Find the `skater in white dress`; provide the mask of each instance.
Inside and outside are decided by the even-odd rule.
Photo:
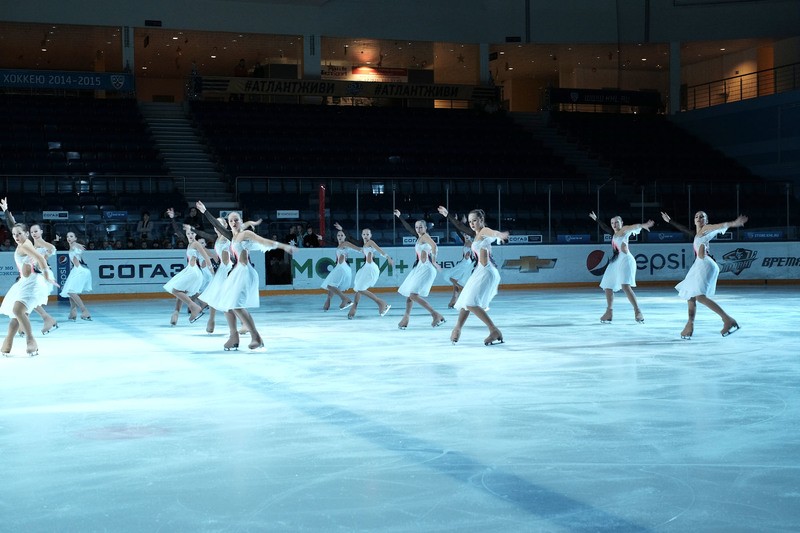
[[[451,342],[456,343],[460,338],[462,327],[471,313],[480,319],[487,327],[490,335],[484,339],[484,345],[490,345],[504,342],[501,331],[497,328],[487,313],[491,301],[497,293],[500,280],[500,275],[491,256],[491,241],[499,243],[508,239],[509,233],[491,229],[485,225],[485,214],[482,209],[471,210],[468,216],[468,223],[476,235],[471,248],[478,259],[478,264],[466,283],[455,303],[455,308],[459,310],[459,316],[456,324],[451,334]]]
[[[197,299],[209,306],[208,321],[206,325],[206,333],[213,333],[216,325],[217,306],[212,303],[218,301],[225,280],[233,267],[233,259],[231,255],[231,242],[215,228],[216,236],[209,237],[214,240],[213,258],[217,265],[210,283],[202,289]],[[241,225],[243,229],[254,228],[263,222],[259,219],[254,221],[249,220]],[[217,217],[217,221],[224,228],[228,228],[228,221],[221,217]],[[240,335],[248,333],[247,328],[242,328],[238,330]],[[211,235],[201,231],[197,234]],[[190,225],[184,224],[184,229]],[[197,240],[202,243],[202,238]]]
[[[351,287],[352,281],[352,270],[347,261],[348,260],[349,250],[360,250],[359,248],[348,242],[343,231],[339,229],[336,236],[337,240],[337,248],[335,249],[336,265],[329,273],[323,281],[320,287],[328,292],[322,308],[323,311],[329,311],[331,300],[334,295],[340,298],[341,302],[339,306],[339,310],[344,310],[349,308],[353,303],[351,299],[343,293]]]
[[[472,251],[472,244],[475,234],[475,232],[465,225],[455,217],[450,215],[448,209],[443,206],[439,206],[438,211],[442,216],[446,217],[451,224],[460,232],[464,242],[462,250],[461,259],[451,268],[444,271],[445,277],[449,280],[453,287],[453,294],[447,308],[454,308],[457,299],[466,282],[477,265],[477,259]]]
[[[208,304],[210,308],[209,318],[207,323],[206,330],[209,333],[213,333],[215,326],[215,316],[221,291],[225,281],[233,266],[230,251],[230,241],[219,233],[216,229],[217,233],[217,237],[214,243],[214,252],[218,259],[217,267],[214,273],[212,280],[199,296],[199,300]],[[217,221],[224,227],[226,227],[226,222],[224,218],[217,218]]]
[[[0,312],[10,317],[8,331],[0,350],[5,357],[10,354],[16,334],[21,329],[26,338],[26,351],[29,356],[34,356],[38,354],[38,345],[33,335],[30,321],[28,316],[31,310],[45,303],[47,299],[47,293],[41,289],[40,276],[48,283],[55,283],[52,279],[44,257],[36,251],[29,239],[30,235],[27,227],[23,224],[16,224],[12,230],[12,236],[17,245],[14,255],[15,262],[19,272],[19,278],[6,293],[0,306]],[[38,273],[33,267],[38,267]]]
[[[236,326],[237,317],[252,336],[248,347],[252,350],[265,346],[263,340],[248,309],[259,307],[260,302],[258,273],[250,262],[250,254],[256,250],[267,251],[277,247],[292,255],[298,248],[262,237],[252,231],[243,229],[243,222],[239,212],[231,211],[227,216],[228,228],[226,228],[209,213],[202,202],[196,202],[197,208],[221,234],[231,242],[231,252],[236,262],[226,278],[215,304],[219,310],[224,310],[229,329],[229,338],[223,346],[225,350],[237,350],[239,345],[239,333]]]
[[[30,227],[30,237],[32,238],[35,249],[45,258],[49,272],[49,278],[54,280],[55,278],[49,265],[49,259],[56,250],[54,245],[44,240],[42,227],[38,224],[32,224]],[[58,323],[46,310],[44,305],[35,307],[35,311],[39,314],[43,321],[41,332],[44,335],[55,329],[58,329]],[[0,207],[6,216],[6,223],[10,231],[13,231],[13,227],[16,223],[12,213],[8,209],[7,199],[3,198],[0,202]],[[54,293],[55,289],[55,285],[46,281],[43,276],[38,278],[42,291],[48,296],[45,300],[46,302],[50,295]],[[56,243],[60,238],[57,234],[54,239]]]
[[[611,219],[611,228],[601,221],[593,211],[588,215],[606,232],[612,234],[612,248],[613,252],[600,283],[600,287],[604,290],[607,304],[606,312],[600,318],[601,323],[611,323],[613,316],[614,293],[621,290],[625,293],[633,308],[635,321],[643,324],[644,318],[638,304],[637,299],[632,287],[636,287],[636,273],[637,267],[635,259],[629,249],[629,239],[631,235],[638,235],[642,229],[649,231],[654,224],[652,219],[643,224],[623,225],[622,217],[616,216]]]
[[[196,239],[196,234],[190,226],[185,232],[186,239],[188,244],[186,249],[187,263],[185,267],[168,281],[164,286],[164,290],[176,297],[176,299],[187,306],[190,312],[189,322],[194,324],[204,313],[204,307],[194,301],[192,297],[200,293],[205,278],[201,266],[201,262],[206,265],[209,275],[213,275],[213,267],[209,256],[206,250]],[[176,325],[178,317],[177,310],[172,313],[171,325]]]
[[[74,232],[68,232],[66,235],[66,240],[69,246],[69,257],[71,265],[70,271],[60,293],[61,297],[69,298],[70,304],[70,312],[68,318],[71,321],[75,321],[77,316],[77,310],[81,309],[81,319],[91,321],[92,317],[79,295],[92,290],[92,279],[91,272],[82,260],[82,256],[85,250],[84,246],[78,242]]]
[[[348,314],[348,319],[353,319],[356,315],[358,306],[362,295],[367,297],[372,300],[378,305],[379,316],[385,316],[391,307],[385,301],[374,294],[369,290],[377,283],[380,273],[380,269],[375,261],[376,254],[382,256],[390,265],[394,265],[393,259],[384,252],[372,239],[372,231],[368,228],[364,228],[361,233],[363,245],[361,248],[355,247],[359,251],[364,254],[364,265],[356,272],[353,286],[355,293],[352,306]],[[342,232],[341,226],[337,223],[333,225]]]
[[[399,329],[406,329],[410,319],[410,314],[414,303],[418,303],[432,315],[432,327],[439,327],[446,319],[432,307],[425,299],[428,295],[440,268],[435,259],[438,247],[427,232],[427,223],[423,220],[417,220],[413,229],[402,217],[400,210],[394,210],[394,214],[408,231],[417,237],[415,245],[416,261],[414,266],[398,289],[399,294],[406,296],[405,312],[398,325]]]
[[[709,242],[719,234],[723,234],[730,228],[741,227],[747,222],[748,217],[741,215],[732,221],[718,224],[708,224],[708,214],[699,210],[694,217],[695,229],[693,246],[696,257],[685,278],[675,287],[681,298],[687,300],[688,308],[688,320],[681,334],[682,338],[687,340],[692,338],[697,302],[701,303],[720,316],[723,322],[723,327],[720,332],[723,337],[727,336],[739,329],[739,324],[718,305],[711,297],[715,295],[716,285],[719,273],[719,267],[709,252]],[[673,221],[667,213],[661,212],[662,218],[667,222],[683,230],[686,230]]]

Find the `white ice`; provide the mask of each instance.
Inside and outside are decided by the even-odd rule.
[[[449,293],[433,293],[429,301],[448,318],[444,326],[432,329],[430,316],[416,306],[408,330],[397,329],[404,299],[395,293],[382,293],[394,307],[381,319],[373,302],[364,299],[355,320],[336,310],[322,313],[323,294],[267,295],[254,315],[266,343],[266,350],[225,352],[226,326],[219,316],[214,334],[205,333],[206,317],[191,326],[183,313],[176,328],[168,326],[174,299],[87,301],[95,320],[68,322],[66,303],[49,305],[61,326],[46,337],[38,334],[42,320],[33,316],[40,356],[26,358],[24,338],[17,337],[11,356],[0,361],[0,531],[227,532],[288,531],[487,532],[534,531],[797,531],[800,526],[800,368],[798,357],[800,287],[721,286],[715,299],[742,325],[738,332],[723,339],[720,318],[700,305],[693,340],[680,340],[687,307],[669,286],[636,289],[646,322],[638,325],[624,296],[617,296],[613,323],[598,323],[606,304],[601,289],[501,290],[489,311],[507,342],[485,347],[486,328],[471,316],[457,346],[448,341],[456,312],[446,309]]]

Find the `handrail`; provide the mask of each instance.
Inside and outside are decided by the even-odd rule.
[[[147,194],[164,193],[155,185],[155,180],[168,179],[172,180],[176,190],[184,194],[186,189],[186,178],[182,176],[155,175],[117,174],[104,174],[100,175],[75,173],[67,175],[63,174],[8,174],[0,175],[0,181],[4,186],[5,193],[35,193],[39,194],[60,193],[59,183],[72,183],[74,194],[88,194],[100,192],[115,195],[128,193],[125,186],[126,181],[147,179],[147,189],[140,192]],[[108,186],[106,190],[96,191],[95,183],[106,181]],[[30,186],[33,181],[37,182],[35,187]],[[11,187],[18,184],[19,188]]]
[[[686,103],[682,105],[683,110],[692,110],[770,95],[777,94],[800,89],[800,62],[792,64],[735,76],[687,87],[684,96]]]

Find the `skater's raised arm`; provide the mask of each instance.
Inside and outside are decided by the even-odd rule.
[[[691,238],[694,238],[695,232],[691,230],[685,226],[675,221],[665,212],[661,212],[662,219],[678,230],[686,235]]]
[[[464,224],[452,215],[450,215],[447,209],[443,206],[439,206],[437,210],[442,216],[446,217],[449,222],[460,232],[473,237],[476,235],[476,232]]]
[[[412,235],[416,237],[417,233],[415,229],[403,218],[402,219],[401,213],[399,210],[395,209],[393,213],[397,217],[408,232]]]
[[[229,240],[233,238],[232,232],[221,224],[219,222],[210,212],[208,212],[205,206],[201,201],[197,201],[196,204],[197,209],[201,212],[212,225],[218,230],[220,234]]]
[[[597,222],[597,223],[604,232],[614,235],[615,231],[601,220],[597,216],[592,210],[589,214],[590,218]]]
[[[727,222],[715,224],[708,224],[703,227],[703,234],[705,234],[722,229],[741,227],[748,221],[748,217],[743,215],[739,215],[735,220]]]

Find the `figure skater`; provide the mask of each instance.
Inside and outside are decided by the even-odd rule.
[[[15,224],[12,230],[12,236],[17,245],[14,255],[15,262],[21,276],[8,291],[0,305],[0,312],[10,317],[7,335],[0,350],[3,356],[9,356],[15,336],[20,328],[26,336],[26,351],[29,356],[38,356],[38,345],[33,335],[30,321],[28,317],[31,310],[45,303],[47,299],[47,293],[41,289],[39,278],[42,277],[46,283],[55,283],[52,279],[44,257],[36,250],[29,239],[30,235],[27,227],[23,224]],[[38,267],[39,273],[34,269],[34,265]]]
[[[214,249],[209,249],[207,239],[197,236],[196,239],[201,248],[205,250],[210,259],[200,258],[197,265],[203,275],[203,281],[198,292],[191,298],[203,309],[209,311],[209,320],[212,325],[210,332],[208,322],[205,330],[209,333],[213,332],[213,326],[215,315],[215,309],[211,307],[200,297],[201,293],[205,291],[213,279],[215,272],[215,265],[219,263],[219,259]]]
[[[321,284],[321,288],[327,291],[327,295],[322,308],[323,311],[329,311],[331,300],[334,295],[338,296],[341,301],[339,306],[339,310],[344,310],[353,305],[353,301],[343,293],[350,288],[352,281],[352,270],[347,261],[348,257],[348,250],[352,249],[359,250],[359,248],[348,242],[345,233],[341,230],[341,226],[337,224],[337,248],[335,249],[336,265],[329,273]]]
[[[616,216],[611,219],[611,228],[599,219],[593,211],[588,215],[606,232],[612,234],[612,248],[613,252],[600,283],[600,287],[604,290],[607,304],[607,309],[600,319],[601,323],[611,323],[613,316],[614,293],[621,289],[626,295],[633,308],[635,321],[643,324],[644,318],[638,304],[637,299],[632,287],[636,287],[636,277],[637,267],[635,259],[629,250],[629,237],[640,233],[642,229],[649,231],[654,224],[654,220],[649,220],[645,223],[624,226],[621,216]]]
[[[195,323],[204,313],[204,307],[191,298],[200,293],[204,280],[204,275],[199,265],[200,261],[204,261],[208,270],[213,271],[210,258],[206,250],[196,239],[196,234],[190,225],[185,232],[187,243],[186,255],[187,259],[187,265],[164,285],[164,290],[176,297],[176,299],[186,305],[190,311],[189,323]],[[179,310],[175,310],[172,315],[170,324],[174,326],[177,322]],[[171,207],[167,212],[174,220],[174,211]]]
[[[250,255],[254,249],[264,251],[276,248],[280,248],[291,255],[296,251],[296,247],[261,237],[252,231],[243,229],[243,223],[240,214],[234,211],[230,212],[227,217],[228,229],[209,213],[202,202],[198,201],[196,207],[222,235],[231,241],[231,251],[237,261],[224,283],[215,304],[217,308],[225,311],[229,329],[229,338],[224,345],[225,350],[238,350],[239,340],[239,333],[236,326],[237,317],[249,331],[252,339],[248,347],[252,350],[265,346],[263,340],[247,308],[256,308],[260,306],[258,273],[250,263]]]
[[[477,264],[477,260],[472,251],[471,246],[476,233],[456,218],[450,215],[447,209],[443,206],[439,206],[438,211],[441,215],[447,218],[461,234],[463,240],[463,244],[461,258],[453,267],[444,271],[445,277],[449,280],[453,287],[453,294],[447,308],[454,308],[457,299],[466,282]]]
[[[497,293],[500,280],[500,275],[491,257],[491,244],[493,240],[499,243],[508,239],[509,233],[491,229],[485,225],[485,212],[480,209],[471,210],[468,216],[469,227],[476,233],[472,245],[472,250],[478,258],[478,264],[464,286],[455,304],[455,308],[459,310],[457,322],[451,334],[451,341],[455,344],[459,340],[462,328],[470,313],[479,318],[489,329],[489,336],[483,340],[486,346],[504,342],[502,333],[495,325],[487,313],[491,301]]]
[[[92,290],[92,277],[91,272],[82,260],[82,256],[85,250],[84,246],[78,242],[75,233],[70,231],[66,234],[66,238],[69,248],[69,256],[71,267],[69,274],[64,284],[60,293],[60,297],[68,297],[70,302],[70,310],[68,318],[71,321],[75,321],[77,316],[77,309],[81,310],[81,320],[91,321],[92,317],[79,295]]]
[[[406,305],[405,312],[398,325],[399,329],[406,329],[409,323],[411,310],[414,303],[418,303],[432,315],[432,327],[438,327],[447,320],[433,308],[425,299],[428,295],[440,268],[435,259],[438,247],[427,232],[427,223],[423,220],[417,220],[414,227],[401,217],[401,212],[395,208],[394,214],[408,231],[417,237],[415,245],[416,259],[415,264],[403,282],[398,289],[399,293],[406,297]]]
[[[34,224],[30,226],[30,234],[35,248],[45,259],[49,272],[48,276],[51,281],[55,279],[49,265],[49,259],[56,250],[54,245],[44,240],[42,228],[40,224]],[[58,323],[46,310],[43,304],[33,309],[39,314],[43,321],[43,326],[41,332],[44,335],[48,334],[51,330],[58,329]],[[0,207],[6,215],[6,220],[9,230],[13,232],[13,226],[17,223],[8,208],[7,198],[3,198],[0,202]],[[45,302],[49,300],[49,295],[55,291],[55,285],[46,281],[44,277],[40,277],[40,286],[46,295]],[[57,234],[54,240],[57,243],[60,238]]]
[[[739,324],[729,315],[711,298],[715,293],[719,271],[719,267],[709,252],[709,243],[716,236],[724,233],[730,228],[741,227],[748,221],[748,217],[740,215],[733,221],[716,224],[708,224],[708,214],[699,210],[694,216],[695,230],[693,247],[696,257],[685,278],[675,287],[681,298],[687,300],[688,308],[688,320],[681,334],[681,338],[688,340],[692,337],[697,302],[701,303],[720,316],[723,322],[723,327],[720,332],[723,337],[727,336],[739,329]],[[688,231],[684,227],[672,221],[668,213],[662,212],[662,218],[667,222],[677,227],[683,231]]]
[[[353,319],[356,315],[359,302],[362,295],[367,297],[372,300],[377,304],[380,317],[385,315],[392,306],[368,290],[377,283],[380,274],[380,270],[374,259],[377,253],[387,260],[390,265],[394,265],[393,259],[384,252],[372,239],[372,231],[368,228],[364,228],[361,233],[363,244],[362,248],[354,247],[365,255],[365,261],[363,265],[356,273],[353,286],[355,293],[352,306],[348,314],[348,319]],[[334,224],[337,230],[342,231],[342,227],[337,223]]]
[[[212,259],[216,265],[213,276],[209,283],[205,284],[196,299],[203,306],[208,306],[209,316],[206,327],[206,332],[210,334],[215,331],[216,306],[212,305],[209,300],[216,301],[220,290],[226,278],[234,264],[230,251],[230,241],[214,227],[215,234],[211,234],[195,229],[196,234],[203,237],[199,238],[198,242],[205,246],[204,241],[210,240],[214,241],[213,251],[208,252],[210,257],[213,252]],[[246,221],[241,225],[245,229],[261,225],[262,219],[254,221]],[[223,227],[227,228],[227,222],[225,218],[220,217],[216,219]],[[239,330],[239,335],[250,333],[244,327]],[[188,224],[183,224],[184,230],[192,227]]]

